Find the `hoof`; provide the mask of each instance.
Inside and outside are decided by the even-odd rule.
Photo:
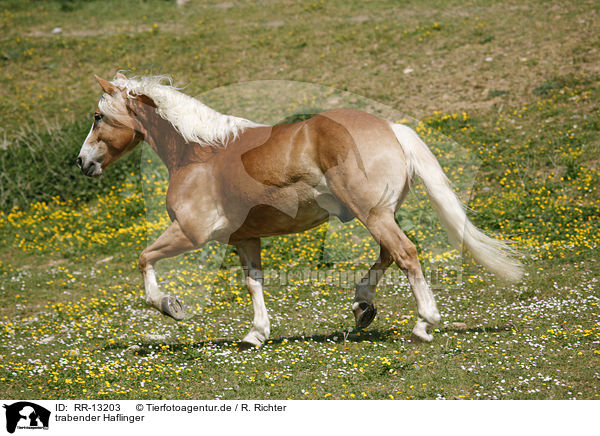
[[[257,333],[253,328],[242,340],[238,345],[238,349],[245,350],[258,347],[262,345],[267,338],[261,334]]]
[[[410,343],[411,342],[418,343],[429,343],[433,341],[433,335],[431,334],[419,335],[413,332],[412,332],[409,338]]]
[[[354,305],[353,310],[355,317],[357,331],[364,329],[370,325],[376,316],[377,310],[373,304],[365,302],[361,302]]]
[[[253,349],[258,347],[261,344],[257,344],[249,342],[242,340],[244,341],[239,342],[237,346],[239,351],[245,351]]]
[[[172,318],[178,321],[183,320],[185,316],[185,312],[183,304],[178,298],[171,296],[166,296],[161,299],[160,305],[160,310],[163,314]]]
[[[430,327],[429,324],[419,319],[413,330],[411,335],[410,340],[414,342],[421,342],[428,343],[433,341],[433,335],[426,330]]]

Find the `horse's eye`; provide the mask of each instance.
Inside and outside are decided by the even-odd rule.
[[[99,113],[95,113],[94,116],[94,118],[96,122],[102,120],[103,116],[103,114]]]

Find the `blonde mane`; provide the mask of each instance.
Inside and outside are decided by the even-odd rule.
[[[249,120],[217,112],[196,99],[181,92],[173,86],[170,76],[148,76],[128,79],[120,75],[111,82],[118,87],[125,90],[129,98],[133,98],[137,95],[144,95],[150,98],[157,106],[156,110],[157,114],[167,121],[179,132],[186,142],[191,142],[209,146],[225,147],[229,140],[237,138],[246,128],[262,126]],[[117,118],[124,115],[122,102],[116,101],[115,96],[104,94],[98,105],[101,112],[107,116]]]

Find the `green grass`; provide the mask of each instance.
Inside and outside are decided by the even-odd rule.
[[[236,2],[230,9],[217,2],[190,2],[183,10],[164,0],[65,2],[0,1],[0,128],[2,132],[0,195],[0,389],[6,398],[135,398],[478,399],[598,399],[600,347],[598,246],[600,198],[599,135],[598,24],[593,3],[527,2],[368,2],[269,2],[257,7],[250,2]],[[379,314],[370,328],[359,334],[351,330],[352,281],[377,257],[376,248],[362,225],[333,223],[299,235],[265,239],[262,260],[268,275],[266,301],[272,323],[272,339],[260,348],[240,353],[235,344],[249,329],[253,310],[233,251],[216,243],[159,265],[161,287],[184,300],[190,317],[179,324],[146,307],[137,262],[138,253],[166,227],[164,173],[145,145],[95,181],[80,176],[73,163],[86,133],[100,92],[92,73],[110,78],[121,67],[130,74],[169,73],[190,94],[223,111],[269,123],[291,121],[336,105],[362,107],[391,119],[409,118],[430,146],[469,205],[473,222],[491,232],[511,237],[522,251],[528,274],[520,284],[505,285],[451,251],[419,184],[397,219],[419,248],[426,275],[432,275],[443,320],[432,344],[415,344],[407,340],[415,320],[415,304],[406,280],[396,268],[389,269],[376,298]],[[305,83],[267,82],[236,84],[256,80],[292,80]],[[339,281],[328,282],[327,274],[343,274]],[[60,35],[50,34],[54,27],[63,27]],[[552,22],[553,33],[541,30]]]

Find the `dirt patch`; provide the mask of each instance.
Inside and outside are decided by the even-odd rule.
[[[265,25],[266,27],[277,28],[281,27],[285,25],[285,22],[283,21],[277,20],[279,21],[271,21],[266,23]]]
[[[361,15],[352,17],[346,19],[347,22],[354,23],[362,23],[370,20],[370,18],[366,15]]]
[[[222,3],[217,4],[213,7],[220,9],[229,9],[234,7],[235,6],[234,3],[230,2],[224,2]]]

